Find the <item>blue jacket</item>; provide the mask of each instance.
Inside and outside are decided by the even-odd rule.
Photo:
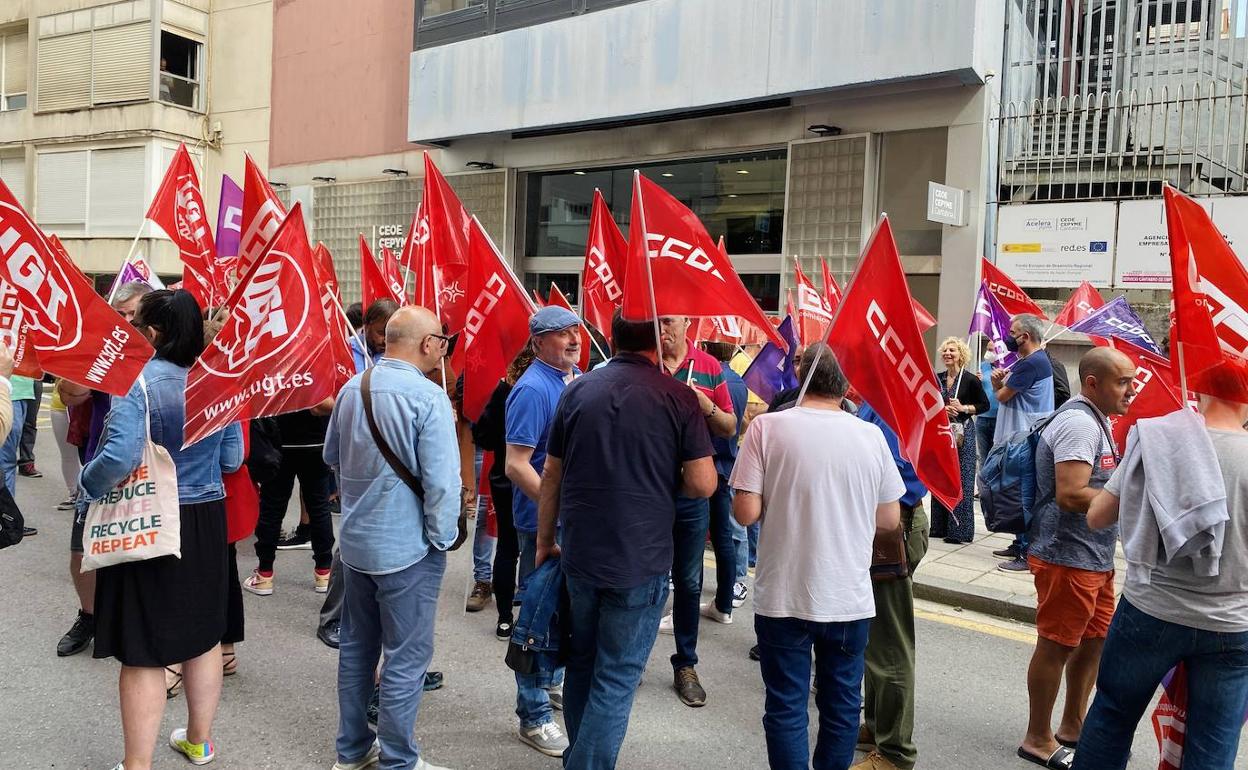
[[[342,516],[339,541],[341,561],[359,572],[381,575],[400,571],[421,561],[431,547],[445,551],[457,538],[461,496],[460,459],[451,406],[446,394],[410,363],[384,357],[373,369],[371,384],[373,409],[378,428],[394,453],[423,485],[424,504],[385,461],[372,438],[365,415],[360,390],[361,375],[354,376],[339,392],[325,439],[324,461],[338,472],[341,495]]]
[[[560,558],[552,558],[545,561],[528,575],[523,591],[521,607],[513,629],[506,660],[509,667],[522,674],[550,673],[561,666],[563,641],[569,629],[564,626],[569,612],[565,580]]]
[[[180,505],[223,500],[222,472],[236,471],[243,462],[242,428],[236,423],[182,450],[187,369],[160,358],[154,358],[145,365],[141,381],[137,380],[125,397],[114,397],[94,456],[80,472],[80,486],[90,500],[99,499],[139,466],[146,443],[145,421],[150,425],[152,440],[168,451],[176,467]],[[146,400],[140,382],[146,382]]]

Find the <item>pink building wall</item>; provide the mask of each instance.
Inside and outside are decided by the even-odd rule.
[[[279,166],[391,153],[414,149],[406,140],[409,62],[414,18],[414,0],[276,0],[274,5],[273,64],[270,133],[270,166]]]

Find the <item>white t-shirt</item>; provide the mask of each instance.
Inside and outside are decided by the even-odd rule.
[[[875,610],[869,571],[875,530],[875,514],[878,504],[900,500],[906,490],[881,429],[845,412],[799,407],[758,417],[749,425],[730,480],[733,488],[762,495],[764,511],[759,538],[753,605],[755,613],[770,617],[791,617],[817,622],[843,622],[873,617]]]

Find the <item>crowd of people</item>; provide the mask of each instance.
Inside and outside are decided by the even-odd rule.
[[[796,357],[802,386],[764,404],[739,377],[750,356],[721,343],[695,344],[687,317],[612,322],[612,358],[580,372],[581,320],[569,309],[545,306],[529,319],[530,338],[473,424],[462,415],[462,382],[448,366],[454,339],[429,310],[382,300],[351,310],[356,375],[336,395],[305,411],[246,421],[182,448],[186,374],[224,319],[202,311],[188,293],[126,284],[111,304],[152,342],[156,353],[127,395],[116,398],[61,379],[53,387],[52,413],[68,509],[75,513],[67,563],[80,606],[56,653],[117,659],[125,756],[114,770],[149,770],[166,701],[184,695],[188,721],[169,736],[168,745],[198,766],[215,757],[213,725],[224,678],[239,670],[235,646],[244,639],[243,591],[271,598],[294,576],[275,576],[276,550],[311,550],[311,586],[326,595],[315,634],[338,652],[338,724],[334,770],[446,770],[428,761],[413,732],[422,694],[443,682],[429,667],[436,642],[434,618],[449,551],[471,542],[474,581],[464,609],[482,613],[493,601],[506,664],[515,672],[516,740],[577,770],[615,767],[642,674],[661,633],[673,635],[672,688],[677,700],[696,709],[713,697],[697,674],[699,625],[734,623],[734,610],[751,600],[764,698],[763,737],[772,769],[909,770],[915,767],[915,623],[912,579],[934,536],[958,545],[974,540],[976,467],[998,443],[1034,430],[1036,505],[1030,524],[1001,555],[1003,571],[1030,571],[1037,587],[1037,643],[1026,678],[1030,715],[1017,755],[1042,767],[1102,770],[1126,767],[1135,728],[1163,677],[1178,663],[1186,667],[1189,698],[1184,767],[1231,768],[1248,700],[1248,405],[1199,394],[1199,408],[1139,422],[1124,446],[1116,446],[1109,420],[1130,410],[1136,366],[1113,348],[1095,347],[1079,360],[1076,393],[1043,344],[1043,322],[1031,314],[1014,317],[1005,346],[1018,357],[1007,369],[951,337],[938,346],[938,382],[953,429],[964,493],[956,507],[932,502],[892,430],[854,391],[830,348],[815,343]],[[80,570],[87,507],[134,471],[148,438],[168,452],[176,469],[182,555]],[[0,458],[11,495],[17,474],[38,473],[22,442],[40,402],[34,382],[12,375],[13,359],[0,350],[0,428],[9,430]],[[1114,554],[1120,540],[1129,563],[1123,597],[1114,605]],[[256,567],[240,581],[237,545],[253,535]],[[702,602],[707,539],[715,558],[715,596]],[[280,531],[298,481],[301,516],[294,532]],[[1067,697],[1055,729],[1052,716],[1063,679]],[[818,717],[812,754],[809,708],[812,694]]]

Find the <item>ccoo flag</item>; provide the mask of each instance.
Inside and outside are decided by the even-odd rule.
[[[600,191],[596,189],[593,198],[582,279],[582,304],[585,318],[611,343],[611,322],[615,309],[620,305],[623,295],[622,282],[627,259],[627,244],[611,214]]]
[[[1079,321],[1068,327],[1070,331],[1104,338],[1115,337],[1129,342],[1160,356],[1160,350],[1147,331],[1142,321],[1123,296],[1119,296],[1089,314]]]
[[[778,347],[773,343],[767,342],[743,374],[742,378],[750,390],[765,402],[770,403],[780,391],[797,387],[799,383],[794,364],[795,354],[798,346],[793,328],[793,317],[786,317],[779,325],[777,331],[787,342],[787,349]]]
[[[1004,342],[1010,331],[1011,318],[1001,306],[996,296],[990,289],[986,281],[981,281],[980,289],[977,295],[976,305],[968,332],[968,336],[979,333],[988,339],[995,354],[997,367],[1008,369],[1018,360],[1017,354],[1009,351]]]
[[[989,289],[997,298],[1001,305],[1011,317],[1015,315],[1027,313],[1033,314],[1041,318],[1047,318],[1042,308],[1037,304],[1002,270],[986,259],[981,258],[982,280],[988,284]]]

